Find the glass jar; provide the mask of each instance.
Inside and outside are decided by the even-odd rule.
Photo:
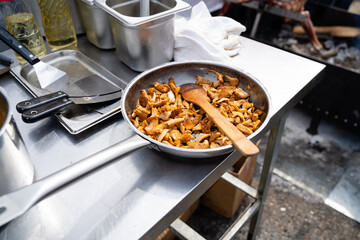
[[[26,47],[34,54],[38,57],[46,56],[46,47],[45,43],[35,19],[28,1],[26,0],[0,0],[0,8],[4,18],[8,32],[16,38],[20,42]],[[27,62],[16,53],[15,54],[21,65]]]
[[[38,0],[42,18],[42,23],[45,33],[46,39],[50,48],[52,52],[60,50],[64,48],[77,46],[77,41],[76,34],[73,22],[70,14],[68,5],[66,0]]]

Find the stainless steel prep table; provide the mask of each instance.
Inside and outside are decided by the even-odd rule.
[[[60,189],[41,201],[24,214],[0,229],[0,239],[154,239],[197,199],[238,160],[241,155],[236,151],[228,156],[210,160],[199,160],[198,164],[175,159],[150,149],[143,149],[130,154],[88,174]],[[269,91],[272,102],[271,120],[266,129],[260,134],[259,138],[271,129],[269,142],[266,153],[258,191],[254,193],[253,189],[249,188],[249,193],[260,199],[247,214],[252,216],[249,237],[254,236],[262,207],[261,201],[265,200],[267,189],[281,136],[285,115],[320,79],[325,65],[283,51],[243,37],[240,55],[242,69],[259,79]],[[14,117],[28,150],[36,172],[35,181],[108,147],[134,134],[128,127],[119,114],[84,132],[77,135],[70,135],[53,117],[33,124],[25,124],[15,109],[16,102],[32,97],[9,73],[0,76],[0,85],[9,93]],[[99,50],[89,43],[85,37],[79,37],[79,49],[88,56],[127,82],[138,74],[127,67],[118,60],[114,51]]]

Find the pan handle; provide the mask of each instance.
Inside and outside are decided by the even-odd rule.
[[[32,65],[33,65],[39,62],[40,61],[36,56],[35,54],[34,54],[30,51],[21,43],[7,31],[4,27],[0,27],[0,39],[7,45],[16,52],[27,61]]]
[[[43,182],[44,194],[52,191],[89,172],[113,160],[124,156],[132,152],[151,145],[152,143],[148,141],[136,134],[120,142],[109,147],[108,148],[80,161],[41,180],[39,181]]]
[[[0,196],[0,226],[1,226],[14,219],[24,213],[35,204],[47,195],[52,192],[76,179],[97,168],[125,155],[129,153],[150,145],[152,143],[136,135],[133,136],[89,157],[82,160],[70,166],[52,174],[47,177],[32,184],[10,193],[2,196]]]

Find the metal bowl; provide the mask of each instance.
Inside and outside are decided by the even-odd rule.
[[[34,178],[34,170],[32,165],[26,148],[10,111],[10,107],[7,95],[4,89],[0,88],[0,196],[32,183]]]

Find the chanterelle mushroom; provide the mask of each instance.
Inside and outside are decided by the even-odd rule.
[[[175,85],[175,78],[170,78],[168,84],[155,83],[153,87],[141,90],[137,105],[131,115],[131,121],[139,130],[154,139],[165,144],[185,148],[213,148],[231,144],[230,140],[222,134],[203,110],[182,99],[180,92],[180,87]],[[236,87],[239,83],[238,79],[230,76],[224,75],[213,70],[209,70],[216,75],[216,81],[212,82],[200,76],[196,76],[196,83],[200,85],[207,91],[208,101],[224,115],[233,124],[247,136],[258,129],[261,124],[262,111],[255,108],[253,104],[249,101],[249,93],[242,89]]]

